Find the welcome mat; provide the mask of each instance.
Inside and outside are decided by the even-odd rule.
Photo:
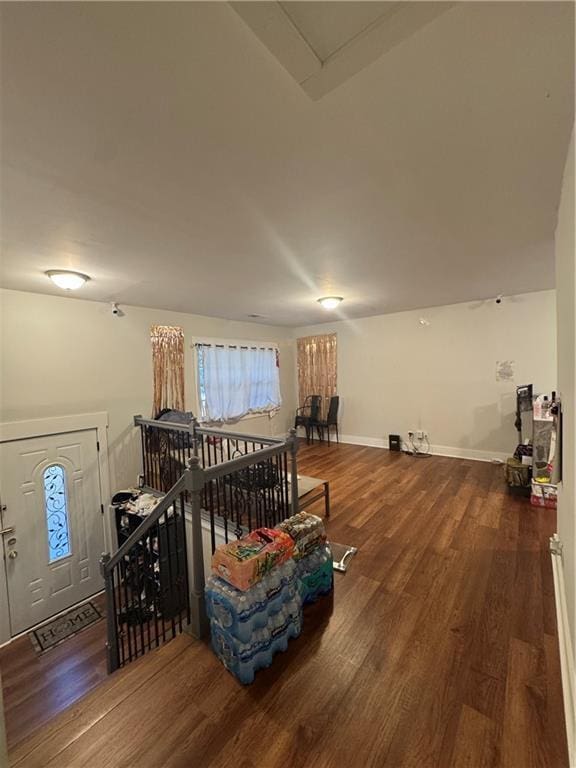
[[[333,569],[340,572],[346,572],[351,558],[358,551],[357,548],[349,545],[344,545],[333,542],[330,542],[331,552],[332,550],[333,565]]]
[[[84,629],[102,618],[102,613],[91,601],[87,601],[59,616],[30,632],[28,634],[37,653],[43,653]]]

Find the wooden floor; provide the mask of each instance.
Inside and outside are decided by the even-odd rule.
[[[554,512],[539,510],[504,493],[500,468],[483,463],[440,458],[418,459],[368,447],[314,445],[301,451],[300,472],[331,480],[332,514],[328,534],[335,541],[360,548],[346,575],[337,574],[334,601],[326,600],[306,610],[303,634],[247,687],[242,687],[226,672],[205,645],[182,636],[120,672],[10,751],[13,766],[181,768],[365,768],[466,768],[567,768],[552,576],[547,540],[555,528]],[[68,675],[56,662],[51,675],[55,689],[69,690]],[[48,690],[44,671],[38,699]],[[18,716],[34,720],[24,704]],[[72,664],[78,649],[68,653],[67,663]],[[21,686],[26,686],[25,667],[22,663]]]
[[[53,718],[107,678],[105,649],[106,625],[104,620],[96,623],[52,649],[41,655],[37,655],[27,634],[0,649],[0,669],[2,678],[8,746],[12,747],[36,729]],[[93,600],[104,613],[104,600],[99,597]]]

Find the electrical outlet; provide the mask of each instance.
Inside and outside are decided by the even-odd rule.
[[[418,439],[421,440],[423,439],[425,434],[422,430],[418,430],[416,434]]]

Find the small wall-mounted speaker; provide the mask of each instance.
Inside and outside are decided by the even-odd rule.
[[[394,434],[389,434],[389,450],[394,451],[401,451],[401,439],[400,435]]]

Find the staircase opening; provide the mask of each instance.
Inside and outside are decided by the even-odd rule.
[[[200,638],[206,634],[207,626],[204,599],[205,576],[211,555],[218,544],[260,527],[273,527],[297,511],[298,499],[296,457],[298,440],[293,432],[287,439],[258,436],[200,427],[194,419],[188,426],[138,417],[134,420],[141,434],[144,489],[158,496],[159,501],[150,513],[121,544],[116,552],[102,555],[101,569],[105,584],[107,627],[107,665],[110,673],[184,632]]]

